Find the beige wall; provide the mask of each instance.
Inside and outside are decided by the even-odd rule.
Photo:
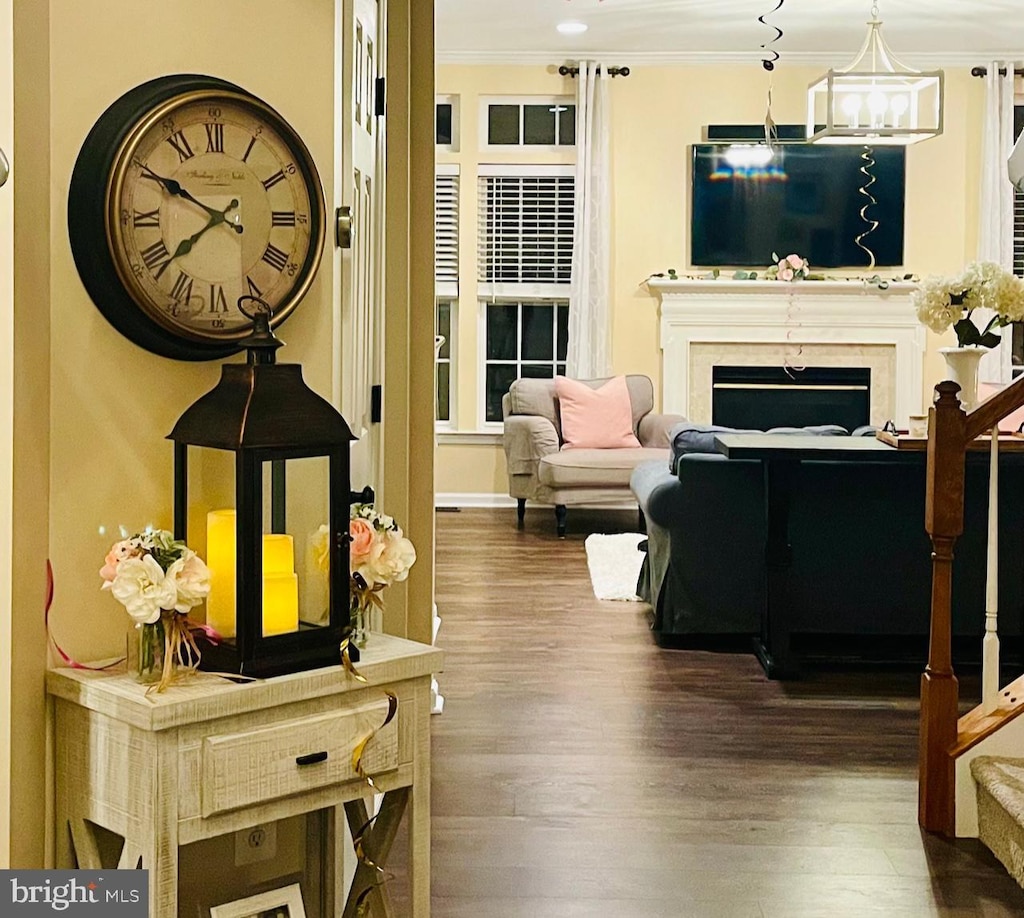
[[[138,0],[18,0],[15,6],[14,55],[4,54],[5,24],[0,20],[0,60],[13,61],[16,137],[14,319],[3,340],[14,341],[14,380],[0,383],[6,404],[13,399],[14,431],[0,442],[0,477],[13,459],[13,489],[3,488],[0,505],[13,490],[12,562],[11,622],[0,612],[0,678],[11,668],[0,694],[2,724],[0,782],[10,767],[10,817],[1,821],[0,865],[42,866],[45,850],[45,699],[43,683],[47,657],[43,617],[46,560],[52,559],[56,588],[52,622],[55,636],[72,656],[86,661],[122,653],[128,620],[122,608],[98,587],[98,568],[119,527],[171,526],[172,447],[165,438],[181,411],[216,382],[220,365],[176,362],[152,355],[123,338],[105,321],[85,292],[72,259],[66,229],[67,191],[76,156],[90,126],[109,104],[131,87],[161,74],[203,72],[236,82],[276,107],[303,136],[317,162],[329,206],[334,201],[335,111],[335,1],[329,0],[179,0],[171,4],[139,4]],[[332,346],[337,311],[332,293],[339,261],[329,245],[320,272],[301,306],[281,329],[285,361],[302,363],[308,384],[323,394],[334,392]],[[395,501],[429,519],[407,526],[414,538],[432,524],[432,466],[408,468],[411,433],[430,439],[430,388],[403,382],[409,367],[399,367],[395,389],[406,389],[395,424],[386,400],[385,419],[400,469],[388,489]],[[407,615],[402,591],[395,598],[397,633],[430,634],[432,574],[430,538],[425,533],[426,551],[408,590],[420,603]],[[418,106],[420,123],[432,120],[432,33],[423,28],[433,11],[416,13],[424,39],[406,40],[396,54],[407,56],[415,45],[426,94]],[[10,239],[8,187],[0,204],[0,304],[10,305]],[[432,372],[430,340],[409,345],[409,332],[390,343],[420,374]],[[402,271],[430,277],[432,260],[415,251]],[[408,132],[387,166],[408,173]],[[432,326],[430,299],[413,311],[412,329]],[[8,102],[0,95],[0,144],[7,144]],[[420,125],[418,142],[424,159],[432,157],[432,135]],[[429,229],[433,210],[419,201],[410,210]],[[407,12],[412,0],[392,0],[391,9]],[[11,15],[12,0],[0,0],[0,18]],[[401,108],[403,91],[397,88],[388,95]],[[8,795],[0,792],[0,817],[5,816]]]
[[[756,65],[634,66],[629,77],[612,80],[613,215],[612,219],[613,365],[615,373],[648,373],[659,393],[661,376],[657,301],[642,284],[650,274],[672,268],[684,273],[688,266],[688,146],[701,141],[703,128],[710,123],[762,123],[765,111],[768,76]],[[973,257],[976,243],[977,193],[983,84],[963,70],[946,72],[945,135],[907,149],[906,271],[924,275],[956,270]],[[462,142],[459,153],[438,153],[438,161],[460,163],[462,240],[476,240],[476,161],[536,162],[538,157],[479,154],[476,130],[478,96],[492,94],[574,94],[574,82],[543,66],[502,67],[441,65],[437,71],[437,93],[460,95]],[[475,295],[475,250],[465,243],[461,250],[458,338],[458,384],[455,398],[459,430],[476,429],[478,396],[476,372],[479,309]],[[499,446],[442,445],[438,448],[435,487],[438,494],[476,492],[508,493]],[[802,123],[807,85],[823,68],[782,66],[775,72],[772,113],[777,123]],[[942,362],[935,349],[945,342],[930,334],[925,364],[925,399],[941,375]]]
[[[55,444],[51,465],[51,554],[56,582],[55,629],[69,651],[86,660],[117,652],[125,629],[124,609],[97,590],[96,565],[121,526],[133,532],[147,525],[171,529],[172,445],[165,437],[182,411],[220,378],[220,362],[193,364],[158,358],[128,341],[107,323],[82,287],[68,244],[65,213],[69,180],[82,140],[100,113],[124,91],[159,74],[181,72],[206,73],[235,81],[279,110],[304,138],[318,164],[328,201],[333,200],[334,9],[330,0],[303,0],[287,18],[274,0],[234,0],[212,4],[199,0],[157,5],[141,16],[133,0],[52,0],[51,164],[52,334],[51,422]],[[303,363],[306,381],[319,392],[331,392],[330,350],[314,342],[331,341],[330,250],[308,296],[280,331],[287,344],[279,359]],[[297,92],[291,67],[301,59],[309,77]],[[274,53],[256,53],[273,29]]]
[[[12,634],[11,608],[13,590],[11,572],[13,500],[13,465],[14,341],[13,310],[14,190],[12,181],[0,194],[0,475],[0,647],[10,647]],[[14,94],[13,77],[13,0],[0,0],[0,144],[9,159],[13,153]],[[11,748],[10,692],[11,658],[10,654],[0,654],[0,827],[9,825]],[[10,845],[9,834],[0,830],[0,866],[9,863]]]

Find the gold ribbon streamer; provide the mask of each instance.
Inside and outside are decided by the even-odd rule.
[[[871,193],[869,189],[877,180],[870,170],[875,164],[872,147],[865,145],[861,154],[862,164],[858,171],[864,175],[867,180],[857,190],[869,200],[861,207],[859,214],[863,222],[871,225],[868,229],[855,237],[855,244],[867,254],[869,259],[868,270],[875,268],[875,256],[872,250],[861,241],[877,229],[879,222],[867,216],[867,211],[871,206],[876,205],[877,201]]]
[[[361,683],[368,684],[368,680],[355,667],[351,657],[350,648],[355,646],[351,644],[351,634],[346,634],[341,643],[340,648],[340,654],[343,667],[347,674]],[[356,658],[358,659],[358,653]]]
[[[370,788],[375,789],[374,781],[364,770],[362,766],[362,758],[367,745],[377,733],[389,724],[395,717],[398,707],[398,699],[391,691],[384,691],[389,700],[389,706],[387,714],[383,722],[373,730],[353,748],[352,761],[353,769],[360,778],[367,781]]]
[[[376,879],[360,892],[355,901],[356,915],[365,915],[365,903],[372,891],[393,879],[393,874],[388,873],[382,866],[377,864],[367,855],[364,845],[364,837],[379,815],[374,813],[359,829],[352,840],[357,860],[376,874]],[[382,723],[376,727],[354,747],[352,755],[352,766],[358,777],[365,781],[372,791],[377,791],[373,778],[364,770],[362,761],[366,748],[371,740],[395,718],[398,710],[398,700],[396,695],[389,691],[384,691],[389,700],[388,711]]]
[[[162,693],[177,680],[192,674],[197,670],[201,660],[201,653],[192,633],[193,628],[199,627],[190,621],[185,614],[173,612],[163,620],[164,629],[164,656],[160,681],[146,688],[146,696],[153,692]]]

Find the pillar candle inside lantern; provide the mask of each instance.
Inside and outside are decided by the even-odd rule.
[[[263,535],[263,614],[262,619],[263,637],[298,631],[298,579],[294,571],[294,546],[292,535],[272,533]]]
[[[294,573],[294,544],[292,535],[272,533],[263,535],[262,571],[264,575]]]
[[[211,587],[207,602],[207,624],[214,628],[224,637],[234,637],[236,633],[236,511],[231,509],[209,511],[207,518],[207,564],[211,573]],[[294,548],[292,535],[272,533],[262,536],[262,599],[263,603],[262,630],[264,636],[298,631],[298,580],[294,570]]]
[[[210,591],[206,603],[206,623],[225,637],[233,637],[236,632],[236,513],[234,509],[211,510],[207,515],[207,565],[210,571]]]
[[[295,573],[263,574],[263,603],[262,628],[264,637],[298,631],[298,579]]]

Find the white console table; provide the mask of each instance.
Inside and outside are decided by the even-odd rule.
[[[357,667],[369,684],[361,684],[338,666],[242,684],[201,673],[159,694],[149,693],[127,675],[67,669],[48,672],[47,687],[55,708],[57,866],[61,868],[140,867],[150,870],[150,918],[178,918],[178,848],[189,843],[300,814],[321,814],[320,875],[307,877],[306,899],[310,915],[354,917],[356,895],[373,881],[373,868],[360,863],[348,902],[341,911],[340,819],[357,828],[367,820],[365,798],[373,792],[353,771],[353,748],[383,723],[389,706],[385,690],[398,697],[397,716],[374,736],[362,756],[363,769],[384,796],[378,818],[363,840],[370,861],[383,866],[403,812],[409,816],[411,916],[428,918],[430,909],[429,730],[431,674],[441,669],[443,653],[433,647],[374,633]],[[93,825],[115,833],[125,840],[119,863],[102,863]],[[392,912],[386,885],[371,894],[371,914],[383,918]]]
[[[663,354],[662,411],[684,415],[694,421],[710,422],[711,367],[718,364],[779,365],[780,359],[796,365],[869,366],[872,370],[872,422],[880,425],[889,418],[906,428],[910,415],[922,413],[923,371],[926,332],[909,300],[916,284],[891,282],[886,290],[861,281],[743,281],[716,279],[649,280],[648,288],[660,297],[660,343]]]

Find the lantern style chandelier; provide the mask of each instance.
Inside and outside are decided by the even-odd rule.
[[[895,57],[882,36],[876,3],[872,5],[867,37],[856,58],[845,68],[829,71],[809,86],[806,133],[809,142],[857,145],[908,145],[940,135],[943,130],[943,74],[941,70],[922,72],[907,66]]]

